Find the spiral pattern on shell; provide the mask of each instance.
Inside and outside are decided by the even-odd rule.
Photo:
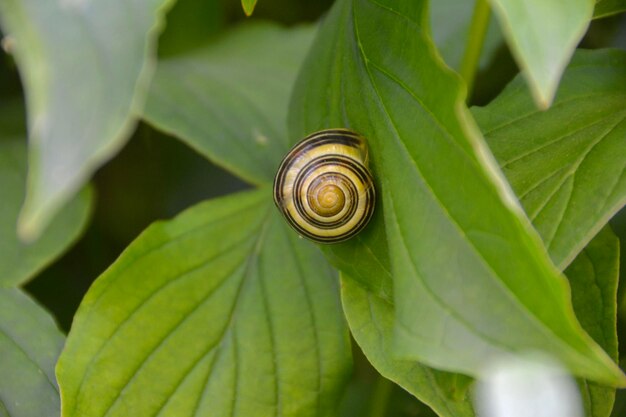
[[[356,133],[346,129],[330,129],[314,133],[295,145],[283,160],[274,181],[274,200],[288,222],[300,235],[320,243],[333,243],[343,241],[353,236],[365,227],[373,214],[375,202],[375,192],[372,175],[368,169],[368,153],[365,139]]]

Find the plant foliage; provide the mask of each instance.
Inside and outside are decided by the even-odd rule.
[[[285,27],[265,21],[245,22],[220,30],[222,6],[184,6],[211,14],[207,40],[194,39],[195,30],[173,19],[176,37],[162,37],[162,57],[156,57],[156,40],[173,0],[89,1],[0,0],[0,22],[6,50],[13,56],[23,82],[28,123],[24,123],[23,99],[12,97],[0,106],[0,417],[210,416],[334,416],[355,385],[350,335],[377,372],[444,417],[474,417],[473,386],[496,359],[538,352],[552,357],[577,379],[586,417],[610,417],[617,389],[626,385],[619,363],[617,324],[620,240],[608,223],[626,203],[626,51],[618,48],[576,49],[593,19],[626,11],[623,0],[528,1],[514,0],[439,1],[430,10],[427,0],[337,0],[318,23]],[[93,200],[90,176],[123,146],[140,120],[170,135],[254,188],[197,203],[168,220],[156,221],[131,242],[90,287],[82,299],[66,340],[50,314],[21,288],[76,242],[89,223]],[[366,229],[350,241],[320,248],[290,230],[272,203],[271,182],[281,159],[299,139],[319,129],[350,128],[367,137],[378,196],[376,213]],[[476,69],[500,68],[495,56],[506,47],[521,72],[483,107],[467,105]],[[372,397],[371,416],[383,415],[393,385],[381,384]],[[237,12],[252,15],[258,1],[241,0]]]

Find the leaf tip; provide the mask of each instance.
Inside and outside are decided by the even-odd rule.
[[[554,82],[543,83],[536,79],[530,74],[525,74],[526,82],[536,107],[540,110],[543,111],[547,110],[551,105],[554,99],[559,81],[557,78]]]
[[[242,0],[241,4],[244,12],[247,17],[249,17],[253,14],[257,1],[258,0]]]
[[[20,240],[25,244],[29,244],[35,242],[41,234],[41,230],[42,228],[38,220],[36,215],[31,214],[30,210],[26,210],[22,209],[18,218],[17,227],[17,235]]]

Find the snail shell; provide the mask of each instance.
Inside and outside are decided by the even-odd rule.
[[[367,145],[364,138],[358,134],[346,129],[330,129],[313,133],[294,146],[281,163],[274,181],[274,201],[288,222],[300,235],[319,243],[333,243],[343,241],[353,236],[365,227],[373,214],[375,202],[375,192],[372,175],[368,169],[368,156]]]

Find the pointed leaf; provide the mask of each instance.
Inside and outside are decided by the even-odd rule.
[[[565,2],[558,0],[489,0],[492,6],[511,50],[524,74],[537,106],[541,108],[550,107],[562,73],[579,42],[585,33],[593,14],[594,0],[572,0]]]
[[[338,299],[336,276],[315,247],[287,232],[286,226],[270,202],[270,189],[261,189],[199,204],[170,221],[157,223],[148,228],[94,284],[82,302],[57,369],[63,403],[63,416],[178,416],[208,415],[215,416],[328,416],[336,406],[350,367],[349,342]]]
[[[287,29],[268,23],[244,24],[223,35],[202,49],[160,61],[150,93],[144,116],[152,125],[176,136],[213,161],[252,183],[257,184],[271,182],[280,161],[288,149],[285,127],[289,95],[298,70],[312,40],[314,28],[309,26]]]
[[[392,303],[363,288],[353,279],[342,274],[342,301],[352,334],[370,362],[381,374],[395,382],[427,404],[441,417],[475,416],[471,404],[462,392],[455,391],[450,375],[415,362],[393,359],[391,355],[392,333],[395,317]],[[572,287],[573,304],[585,330],[617,361],[616,309],[616,298],[619,252],[619,241],[607,227],[581,252],[566,272]],[[615,389],[581,379],[580,383],[586,416],[591,417],[609,417],[615,396]]]
[[[292,126],[295,138],[321,128],[344,126],[358,130],[370,140],[371,154],[379,184],[385,221],[393,277],[396,318],[395,349],[402,358],[420,360],[430,366],[479,376],[494,356],[513,354],[525,350],[540,350],[559,358],[575,373],[611,384],[624,384],[626,379],[616,366],[582,329],[574,316],[566,281],[552,264],[539,239],[499,173],[463,104],[460,80],[443,68],[433,55],[431,42],[424,23],[425,3],[420,1],[402,2],[395,0],[339,0],[327,18],[305,64],[292,103]]]
[[[0,190],[2,190],[2,207],[0,211],[0,286],[15,286],[26,282],[63,253],[81,235],[88,223],[92,201],[92,189],[87,188],[71,199],[67,206],[54,216],[50,224],[36,242],[30,243],[24,243],[18,238],[16,229],[19,210],[24,197],[24,189],[26,177],[26,141],[22,139],[0,139]]]
[[[619,273],[619,240],[607,225],[587,246],[576,258],[566,271],[572,288],[572,297],[575,310],[583,327],[605,350],[616,363],[618,360],[618,349],[616,325],[617,305],[617,288]],[[581,380],[580,383],[586,415],[592,417],[610,417],[615,397],[615,388],[605,387],[592,382]]]
[[[92,201],[92,193],[89,188],[85,189],[68,204],[53,220],[42,236],[35,242],[27,244],[19,240],[17,234],[17,221],[20,208],[24,198],[27,165],[25,133],[23,125],[19,121],[24,120],[21,102],[10,102],[0,106],[0,199],[2,203],[0,207],[0,287],[15,286],[26,281],[56,258],[76,240],[84,230],[88,222]]]
[[[543,239],[556,265],[564,269],[587,243],[626,202],[626,75],[626,52],[617,50],[579,51],[566,71],[552,108],[543,112],[536,109],[520,78],[516,78],[494,101],[484,108],[474,108],[473,112],[490,147],[531,220]]]
[[[0,288],[0,367],[2,374],[0,381],[0,415],[11,417],[52,417],[59,416],[60,410],[59,394],[54,374],[54,366],[65,340],[50,315],[19,289],[11,288]]]
[[[576,120],[584,116],[599,122],[620,112],[624,99],[615,99],[614,94],[620,94],[619,80],[626,74],[619,58],[624,53],[616,51],[579,51],[566,71],[553,108],[543,113],[536,111],[521,79],[515,81],[486,109],[473,108],[479,122],[497,123],[518,119],[520,115],[543,118],[527,126],[514,122],[502,129],[510,133],[491,143],[495,150],[507,149],[503,154],[497,153],[505,167],[504,171],[515,186],[542,169],[539,162],[520,170],[521,165],[506,168],[506,158],[513,158],[517,154],[527,158],[537,158],[553,168],[555,159],[566,166],[572,166],[579,158],[577,142],[564,137],[563,146],[557,150],[536,146],[527,139],[551,134],[542,130],[552,125],[571,131],[561,120]],[[615,267],[616,242],[609,231],[602,231],[577,258],[566,273],[571,283],[574,308],[583,326],[614,360],[616,359],[615,328],[615,283],[617,277]],[[392,359],[380,335],[388,333],[394,319],[384,315],[385,309],[376,307],[387,305],[375,290],[364,291],[350,282],[349,277],[343,275],[342,298],[347,317],[354,337],[379,372],[397,382],[426,403],[433,403],[432,384],[417,377],[407,377],[407,369],[414,367],[426,374],[438,372],[422,366]],[[586,401],[587,416],[606,417],[610,412],[614,390],[583,381],[583,397]],[[577,221],[562,224],[562,235],[570,237],[551,247],[552,259],[563,258],[559,253],[563,251],[576,255],[580,247],[578,234],[590,213]],[[600,165],[607,169],[607,175],[585,175],[579,183],[588,186],[595,183],[594,190],[612,186],[614,179],[620,176],[621,171],[608,169],[613,165],[603,163],[610,160],[610,153],[617,157],[626,155],[623,150],[615,148],[597,157]],[[595,200],[608,192],[586,190],[578,204],[590,209],[607,206]],[[548,187],[537,187],[535,200],[549,200],[554,190]],[[361,284],[378,276],[386,277],[389,273],[367,275],[368,269],[359,268],[359,273],[367,278],[355,280]],[[592,229],[601,226],[611,214],[596,212]],[[560,222],[560,218],[547,217],[535,225],[543,236],[542,226]],[[570,89],[582,98],[572,100],[569,95],[563,96]],[[449,409],[439,409],[433,404],[438,413],[445,416]],[[354,252],[350,259],[367,258]],[[538,149],[535,153],[529,155],[529,148]],[[559,129],[552,137],[562,137]],[[495,103],[507,103],[509,106],[496,106]],[[526,127],[537,126],[533,133]],[[623,137],[612,143],[624,143]],[[595,262],[591,263],[590,252],[594,255]],[[595,274],[594,264],[601,273]],[[528,207],[528,199],[521,200]]]
[[[38,236],[54,215],[81,188],[93,171],[110,158],[123,145],[135,123],[135,118],[143,103],[148,84],[154,65],[154,41],[165,5],[172,0],[113,0],[103,1],[69,0],[54,1],[42,0],[2,0],[0,4],[0,22],[4,33],[12,39],[11,45],[25,86],[28,104],[29,138],[29,165],[28,188],[19,226],[21,236],[31,239]]]
[[[257,0],[241,0],[242,6],[244,11],[247,16],[251,16],[253,12],[257,2]]]

